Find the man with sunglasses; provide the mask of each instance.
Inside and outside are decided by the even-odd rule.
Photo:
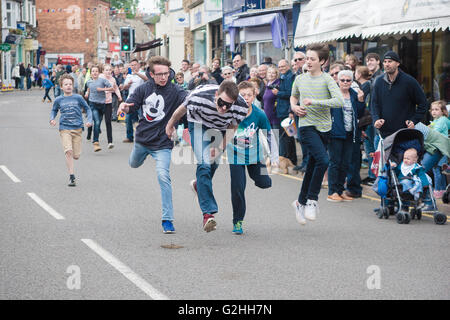
[[[304,65],[306,61],[306,54],[300,51],[296,51],[294,55],[293,62],[295,63],[296,67],[297,70],[295,74],[298,75],[302,74],[303,72],[303,65]]]
[[[172,82],[173,72],[170,68],[171,62],[164,57],[154,56],[149,61],[150,79],[136,89],[128,98],[126,102],[121,104],[118,110],[118,115],[122,112],[130,113],[142,109],[142,116],[136,129],[134,148],[129,159],[129,165],[133,168],[137,168],[141,166],[149,155],[155,159],[156,163],[156,169],[161,192],[162,202],[162,225],[164,234],[176,232],[173,223],[174,217],[173,212],[171,178],[169,172],[171,160],[171,154],[174,143],[165,133],[166,126],[170,118],[179,105],[182,103],[187,95],[187,92],[179,86]],[[154,195],[150,198],[150,202],[154,200]]]
[[[214,215],[218,212],[218,206],[213,193],[212,180],[218,165],[218,159],[225,149],[226,145],[233,137],[238,126],[247,116],[249,107],[246,102],[240,95],[236,84],[230,81],[224,81],[220,86],[212,84],[201,86],[193,90],[190,94],[175,112],[167,124],[166,129],[167,136],[171,137],[175,129],[175,124],[187,113],[188,124],[192,147],[197,161],[196,180],[191,181],[191,186],[197,197],[203,216],[203,228],[207,233],[216,229],[216,223]]]

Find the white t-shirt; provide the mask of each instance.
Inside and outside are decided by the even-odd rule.
[[[132,83],[129,89],[128,88],[129,93],[128,96],[130,96],[133,94],[137,87],[138,87],[145,82],[142,78],[137,75],[129,74],[126,78],[124,84],[124,86],[127,86],[132,80]],[[141,71],[138,73],[145,76],[145,72]]]

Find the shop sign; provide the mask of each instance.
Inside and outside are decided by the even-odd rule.
[[[11,34],[7,36],[5,40],[5,43],[10,44],[16,44],[16,39],[17,39],[16,35]]]
[[[11,45],[8,43],[4,43],[0,44],[0,51],[4,51],[6,52],[11,50]]]

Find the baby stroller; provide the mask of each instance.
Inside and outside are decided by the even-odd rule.
[[[420,163],[425,152],[423,135],[420,131],[413,129],[401,129],[383,140],[378,132],[380,138],[381,148],[381,157],[382,165],[376,182],[373,187],[376,192],[381,196],[381,208],[377,210],[377,215],[379,219],[388,219],[390,215],[395,215],[399,224],[407,224],[412,220],[416,218],[420,220],[422,216],[423,199],[428,195],[432,202],[434,222],[439,225],[445,224],[448,216],[438,211],[431,184],[427,187],[423,187],[423,192],[419,198],[415,199],[413,195],[408,192],[402,192],[402,186],[392,167],[393,162],[399,165],[402,161],[404,152],[411,147],[417,150],[419,158],[418,162]]]

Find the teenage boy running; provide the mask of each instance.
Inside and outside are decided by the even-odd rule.
[[[193,90],[183,103],[175,112],[166,127],[166,135],[171,138],[175,130],[175,125],[187,112],[187,117],[191,143],[197,162],[196,180],[191,182],[191,186],[197,195],[203,216],[203,228],[207,233],[216,229],[216,223],[214,216],[219,210],[212,189],[212,180],[218,165],[217,160],[225,148],[227,144],[232,138],[237,127],[246,117],[248,113],[248,105],[240,95],[236,84],[230,81],[224,81],[220,86],[212,84],[200,86]]]
[[[50,123],[53,127],[57,124],[55,118],[59,110],[61,114],[60,119],[60,134],[66,158],[66,163],[69,173],[69,186],[73,187],[76,185],[74,172],[74,159],[79,160],[81,153],[82,134],[83,126],[82,108],[85,110],[87,117],[86,127],[91,127],[93,122],[91,110],[83,97],[77,94],[73,94],[73,89],[74,79],[69,75],[65,74],[60,77],[60,87],[62,88],[63,94],[56,98],[51,111],[50,119]]]
[[[140,86],[128,97],[127,101],[119,106],[118,113],[124,112],[129,114],[138,111],[141,107],[143,117],[140,118],[136,131],[134,146],[128,162],[132,168],[137,168],[141,166],[148,155],[152,156],[156,161],[156,170],[161,191],[162,203],[162,225],[164,233],[175,233],[175,229],[173,225],[174,216],[173,211],[171,177],[169,173],[171,158],[171,153],[174,145],[170,138],[166,136],[165,131],[167,123],[174,112],[187,96],[187,92],[172,82],[170,70],[171,62],[164,57],[156,56],[150,59],[149,63],[150,75],[151,79]]]
[[[272,183],[263,160],[264,152],[263,145],[259,143],[261,133],[267,141],[272,165],[278,167],[278,147],[271,129],[270,123],[264,111],[254,106],[253,103],[256,97],[256,90],[255,85],[248,81],[244,81],[238,85],[239,93],[245,100],[249,108],[247,117],[240,123],[233,139],[232,143],[227,145],[227,153],[230,170],[231,182],[231,193],[233,212],[233,233],[239,235],[243,233],[242,225],[246,211],[245,189],[246,187],[246,176],[245,172],[246,168],[250,177],[255,183],[257,187],[264,189],[270,188]]]

